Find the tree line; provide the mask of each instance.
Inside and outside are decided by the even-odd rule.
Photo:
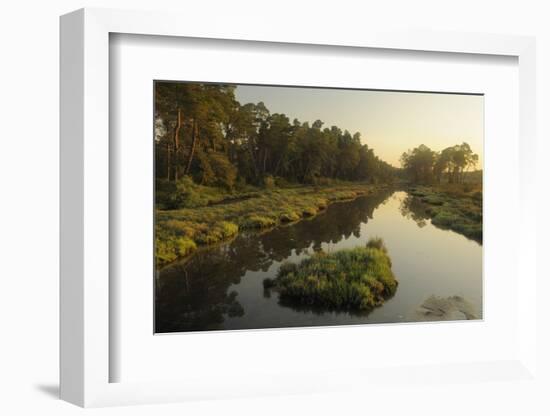
[[[463,183],[467,173],[470,169],[475,169],[479,160],[479,156],[473,152],[469,144],[465,142],[446,148],[439,152],[434,151],[423,144],[413,149],[403,153],[400,160],[403,168],[409,179],[415,182],[429,183],[446,181],[449,183]]]
[[[293,183],[318,184],[326,178],[357,181],[386,182],[392,180],[398,170],[375,155],[374,150],[361,143],[360,133],[353,134],[336,126],[323,127],[323,121],[317,120],[311,124],[295,119],[291,121],[285,114],[271,113],[263,102],[240,104],[235,97],[235,86],[218,84],[155,82],[155,174],[157,179],[174,182],[187,175],[199,184],[232,188],[238,182],[259,185],[278,177]]]

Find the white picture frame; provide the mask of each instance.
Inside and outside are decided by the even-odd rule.
[[[520,319],[517,355],[507,360],[474,362],[466,364],[442,363],[438,366],[423,366],[421,362],[414,370],[391,370],[391,377],[402,379],[408,375],[420,380],[432,379],[436,373],[477,383],[491,374],[518,381],[536,377],[536,278],[535,257],[536,203],[534,185],[536,151],[535,146],[535,43],[534,38],[502,35],[451,33],[380,32],[366,30],[358,35],[310,30],[306,32],[269,25],[247,29],[245,21],[240,27],[245,36],[234,32],[230,22],[219,21],[215,26],[208,27],[190,18],[182,25],[183,17],[176,14],[96,9],[82,9],[61,17],[61,259],[60,352],[61,398],[82,407],[181,401],[199,398],[232,397],[272,394],[333,391],[343,388],[341,380],[347,378],[360,385],[388,378],[385,367],[367,374],[344,369],[332,370],[332,376],[322,380],[315,374],[293,374],[283,368],[280,374],[259,380],[242,380],[232,383],[222,377],[219,381],[200,379],[140,383],[110,382],[109,364],[116,358],[110,350],[110,288],[109,229],[110,225],[109,198],[110,177],[109,130],[109,36],[114,33],[249,41],[278,42],[285,44],[330,45],[337,47],[375,48],[450,53],[502,55],[517,57],[519,64],[519,172],[521,221],[516,249],[518,258],[517,274],[521,269],[529,283],[517,291],[517,306]]]

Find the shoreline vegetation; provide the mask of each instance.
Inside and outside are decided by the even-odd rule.
[[[275,279],[268,278],[263,281],[265,296],[270,296],[271,291],[278,293],[280,303],[298,304],[302,308],[344,311],[359,313],[368,312],[374,308],[381,305],[395,294],[398,284],[391,269],[392,263],[382,239],[374,238],[369,240],[366,246],[340,250],[333,253],[317,252],[297,264],[289,262],[283,263],[280,267]]]
[[[383,184],[376,185],[367,183],[336,181],[324,186],[298,185],[282,187],[262,188],[249,186],[239,191],[226,191],[222,189],[197,185],[187,176],[178,181],[176,190],[170,190],[170,196],[178,195],[185,208],[175,209],[163,209],[157,206],[155,230],[155,250],[157,267],[161,268],[176,260],[183,260],[202,247],[206,247],[230,241],[241,231],[264,231],[314,217],[324,211],[332,203],[348,201],[389,188],[404,188],[416,203],[406,209],[413,211],[417,221],[429,219],[434,226],[454,231],[482,244],[482,192],[480,183],[417,185],[413,183]],[[156,187],[162,193],[163,187]]]
[[[422,217],[431,219],[431,223],[435,226],[441,229],[448,229],[458,233],[481,244],[483,239],[482,220],[483,215],[482,210],[482,187],[481,183],[470,184],[469,182],[464,184],[450,184],[435,186],[420,186],[416,185],[410,186],[408,190],[409,194],[421,202],[417,207]]]
[[[178,259],[183,259],[201,248],[232,240],[240,231],[261,231],[311,218],[321,213],[332,203],[347,201],[373,193],[390,185],[377,185],[334,181],[329,185],[322,186],[300,185],[272,188],[247,187],[241,191],[225,192],[219,189],[194,184],[190,178],[185,177],[178,181],[176,189],[169,192],[171,196],[178,194],[185,208],[171,210],[156,208],[155,243],[157,267],[162,267]]]

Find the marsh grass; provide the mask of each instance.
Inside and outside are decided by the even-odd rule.
[[[266,291],[276,291],[279,295],[281,302],[295,304],[299,307],[325,308],[330,310],[367,311],[382,304],[386,300],[395,294],[398,284],[391,269],[391,260],[382,239],[376,238],[369,241],[366,246],[342,250],[332,253],[318,252],[296,264],[287,262],[282,264],[275,279],[265,279],[263,283]]]
[[[165,209],[167,204],[157,201],[156,218],[156,249],[157,265],[161,266],[178,258],[187,256],[200,246],[212,245],[232,238],[241,230],[265,230],[284,224],[295,222],[305,218],[311,218],[327,208],[330,203],[352,199],[367,194],[373,190],[374,186],[358,183],[338,182],[326,187],[300,186],[293,186],[286,188],[246,188],[241,191],[230,191],[197,185],[185,177],[177,184],[175,192],[181,195],[173,198],[183,204],[183,208],[173,209]]]
[[[482,225],[482,191],[481,184],[469,184],[456,184],[433,186],[434,187],[421,186],[414,187],[409,190],[410,194],[418,198],[425,206],[425,212],[431,219],[432,224],[440,228],[452,230],[481,243],[483,238]]]
[[[286,223],[298,221],[301,217],[297,212],[291,211],[281,213],[280,220],[282,223]]]

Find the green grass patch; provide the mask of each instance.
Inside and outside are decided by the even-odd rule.
[[[432,205],[439,206],[443,205],[445,201],[444,199],[437,195],[431,194],[432,195],[427,195],[423,197],[421,197],[421,201],[428,204]]]
[[[478,242],[481,243],[483,238],[482,225],[483,216],[482,213],[482,190],[480,184],[445,184],[445,185],[423,186],[417,186],[408,190],[409,194],[418,198],[424,206],[425,215],[431,218],[432,224],[440,228],[452,230]]]
[[[196,250],[198,246],[215,244],[226,240],[234,236],[238,233],[239,228],[236,224],[225,221],[219,221],[212,224],[200,223],[171,219],[156,225],[156,255],[157,265],[160,266],[191,254]]]
[[[159,182],[157,192],[164,192],[163,198],[157,198],[156,220],[157,264],[161,266],[182,256],[190,254],[193,250],[178,249],[174,241],[178,238],[186,238],[194,242],[196,247],[211,245],[230,239],[241,230],[256,230],[269,229],[282,224],[298,221],[305,217],[312,217],[327,208],[329,204],[367,194],[376,187],[370,184],[345,182],[338,181],[326,186],[289,185],[283,188],[278,186],[264,188],[247,186],[238,190],[229,190],[194,184],[190,178],[184,177],[176,184],[163,182]],[[170,200],[176,201],[172,206]]]
[[[316,215],[318,211],[319,210],[315,207],[305,207],[302,212],[302,215],[305,217],[311,217]]]
[[[316,200],[317,209],[321,211],[327,208],[329,203],[327,199],[319,198],[317,199]]]
[[[318,252],[297,264],[293,263],[286,263],[282,264],[275,279],[264,279],[264,289],[278,292],[281,300],[304,307],[322,308],[332,310],[367,311],[382,304],[386,300],[395,294],[398,284],[391,269],[391,260],[382,239],[373,239],[364,247],[342,250],[332,253]]]
[[[196,250],[197,246],[195,242],[189,238],[185,237],[167,236],[163,238],[157,238],[155,245],[157,262],[161,264],[171,262],[180,257],[184,257],[190,254]]]
[[[289,211],[281,214],[280,219],[280,220],[282,223],[286,223],[298,221],[301,217],[299,214],[293,211]]]
[[[272,227],[276,225],[276,220],[270,217],[257,215],[250,215],[243,220],[242,226],[243,228],[252,229],[259,229],[268,228]]]

